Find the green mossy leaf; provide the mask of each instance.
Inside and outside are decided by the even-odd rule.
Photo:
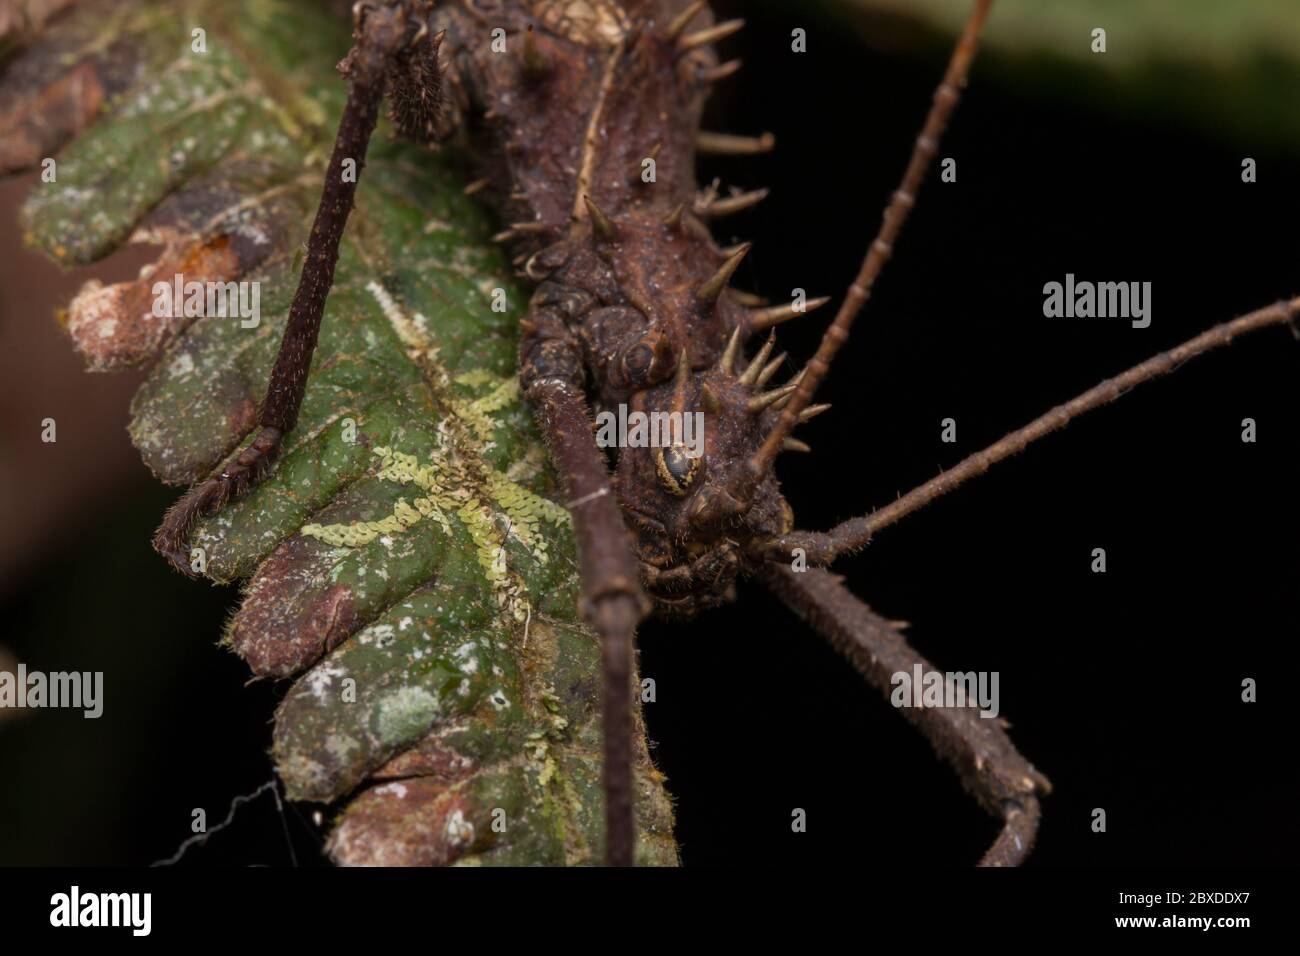
[[[598,646],[576,617],[577,570],[567,513],[554,500],[556,485],[516,380],[516,325],[527,298],[452,158],[391,141],[383,124],[371,147],[344,243],[299,421],[272,475],[250,495],[201,523],[193,538],[214,581],[250,580],[225,638],[264,677],[297,677],[278,710],[272,751],[287,791],[297,799],[351,801],[342,812],[329,848],[340,863],[593,863],[601,857]],[[346,86],[332,68],[348,47],[347,29],[310,0],[199,0],[183,4],[90,3],[59,19],[10,65],[20,85],[0,87],[0,120],[20,129],[51,87],[78,69],[97,80],[103,98],[93,117],[73,115],[63,129],[57,181],[40,185],[23,211],[29,241],[65,264],[92,262],[132,239],[162,245],[158,263],[136,281],[86,288],[68,310],[75,345],[97,369],[153,362],[132,407],[131,434],[147,465],[164,481],[190,483],[221,467],[249,436],[277,349]],[[238,316],[164,320],[148,314],[152,284],[182,272],[186,281],[256,281],[261,322],[246,328]],[[671,807],[640,736],[640,860],[675,863]],[[0,168],[31,164],[30,145],[0,156]],[[190,49],[194,28],[205,30],[206,54]],[[505,289],[508,310],[492,311],[492,292]]]

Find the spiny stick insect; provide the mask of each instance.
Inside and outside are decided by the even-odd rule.
[[[772,141],[699,132],[700,113],[711,83],[734,72],[734,64],[718,65],[711,46],[742,28],[741,20],[713,24],[703,0],[530,0],[465,0],[436,6],[426,0],[364,0],[353,7],[355,45],[341,65],[351,84],[297,290],[253,440],[228,469],[194,487],[169,511],[155,538],[156,548],[187,573],[188,538],[198,518],[250,489],[266,474],[295,423],[357,178],[342,175],[348,159],[360,169],[386,91],[398,131],[426,143],[464,127],[479,134],[486,186],[510,226],[503,234],[535,289],[521,329],[520,375],[563,485],[579,551],[584,615],[601,640],[607,863],[628,866],[634,859],[632,776],[634,630],[646,614],[684,618],[727,601],[739,575],[757,577],[833,643],[874,685],[889,694],[892,674],[929,666],[898,633],[822,569],[878,532],[1086,412],[1246,332],[1293,322],[1300,299],[1276,304],[1218,326],[1087,391],[879,510],[821,533],[797,531],[773,471],[779,453],[806,450],[792,430],[828,407],[811,402],[895,245],[963,86],[993,0],[975,0],[903,176],[884,212],[883,223],[816,353],[788,384],[767,388],[785,356],[774,357],[774,326],[808,310],[795,303],[760,309],[728,284],[750,247],[719,248],[705,221],[752,204],[753,198],[697,194],[693,171],[697,150],[743,153],[769,150]],[[980,720],[969,707],[906,709],[978,801],[1004,824],[982,864],[1018,865],[1032,849],[1047,781],[1015,748],[997,721]],[[704,413],[703,454],[684,444],[620,448],[612,463],[594,439],[592,413],[623,405],[645,413]],[[752,358],[744,358],[751,338],[769,333]],[[653,183],[639,175],[647,158],[657,166]]]

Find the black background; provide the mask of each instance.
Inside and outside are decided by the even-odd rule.
[[[884,616],[909,620],[912,642],[942,669],[999,671],[1002,709],[1018,747],[1055,783],[1031,865],[1291,864],[1299,844],[1292,690],[1300,629],[1297,381],[1300,343],[1275,329],[1213,354],[1081,421],[894,528],[842,566],[851,587]],[[801,527],[817,529],[884,503],[1082,390],[1221,321],[1300,291],[1295,217],[1300,161],[1267,145],[1226,140],[1127,114],[1120,101],[1086,107],[1052,96],[990,57],[980,61],[941,154],[958,159],[957,183],[929,179],[893,259],[820,396],[836,409],[800,430],[816,453],[783,458],[779,471]],[[169,855],[188,831],[191,807],[206,806],[211,827],[232,798],[270,779],[269,718],[282,687],[244,685],[246,668],[214,643],[235,593],[183,581],[148,550],[148,536],[173,493],[142,478],[136,495],[102,502],[97,518],[17,589],[2,610],[16,656],[47,669],[120,669],[131,687],[113,722],[48,712],[0,734],[0,863],[141,863]],[[757,586],[743,586],[738,603],[688,625],[647,623],[640,638],[643,674],[655,678],[659,699],[645,709],[657,760],[677,801],[678,836],[685,864],[965,865],[977,860],[997,830],[915,732],[815,635]],[[714,129],[777,133],[774,156],[704,161],[700,178],[774,190],[765,204],[719,229],[757,242],[736,283],[780,302],[795,287],[838,297],[854,273],[904,165],[943,62],[869,51],[817,21],[746,10],[752,26],[723,49],[747,62],[710,108]],[[284,820],[265,796],[187,860],[199,863],[289,863],[281,826],[288,826],[299,863],[322,863],[309,807],[287,808]],[[1153,282],[1153,325],[1135,330],[1122,320],[1046,320],[1041,286],[1070,272],[1081,279]],[[782,327],[780,345],[798,359],[811,354],[830,310]],[[809,53],[789,52],[791,27],[810,28]],[[1259,183],[1240,182],[1242,157],[1259,161]],[[1259,703],[1240,701],[1242,678],[1258,680]],[[791,808],[808,811],[808,833],[791,833]],[[940,442],[942,418],[956,418],[958,443]],[[1106,548],[1108,573],[1090,572],[1092,548]],[[1258,421],[1258,443],[1240,441],[1242,418]],[[1107,810],[1107,833],[1090,831],[1094,807]]]

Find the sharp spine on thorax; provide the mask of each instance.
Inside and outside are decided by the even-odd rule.
[[[663,360],[686,349],[694,369],[714,364],[733,329],[745,322],[745,309],[722,292],[740,260],[733,250],[721,251],[697,217],[717,215],[749,206],[766,192],[721,198],[697,195],[694,167],[700,115],[717,60],[708,44],[739,29],[737,24],[710,25],[702,3],[682,4],[653,0],[637,20],[610,0],[507,0],[497,4],[448,4],[438,9],[434,23],[449,32],[444,47],[453,89],[488,118],[480,131],[489,159],[491,194],[508,225],[496,238],[519,247],[523,274],[534,282],[564,285],[568,292],[538,289],[544,299],[559,300],[558,317],[582,342],[597,402],[617,401],[669,379],[676,362]]]
[[[580,390],[596,414],[625,406],[634,412],[708,414],[707,462],[685,457],[677,444],[647,454],[619,452],[613,487],[635,539],[644,582],[661,609],[690,613],[724,600],[751,544],[785,532],[792,519],[769,470],[743,499],[729,495],[729,483],[788,401],[795,383],[762,391],[784,362],[767,346],[743,368],[738,365],[750,335],[806,311],[803,305],[753,311],[755,300],[729,287],[751,248],[749,243],[724,248],[715,242],[705,221],[749,209],[766,196],[766,190],[721,195],[717,183],[699,191],[695,175],[696,151],[751,155],[773,148],[771,134],[751,138],[700,132],[700,116],[711,82],[735,72],[734,66],[719,70],[711,44],[738,31],[741,21],[713,24],[702,1],[640,0],[635,17],[613,0],[465,0],[437,8],[451,109],[476,138],[486,177],[469,188],[490,196],[507,225],[496,238],[513,246],[521,273],[536,285],[521,326],[520,379],[526,393],[559,387]],[[786,450],[807,449],[795,441]]]

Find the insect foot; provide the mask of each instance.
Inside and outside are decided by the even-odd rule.
[[[217,510],[229,501],[238,498],[259,482],[273,464],[281,449],[282,433],[275,427],[264,427],[250,444],[241,450],[233,462],[218,474],[193,487],[168,510],[153,539],[153,547],[179,571],[194,579],[199,576],[191,564],[188,541],[194,526],[200,518]]]

